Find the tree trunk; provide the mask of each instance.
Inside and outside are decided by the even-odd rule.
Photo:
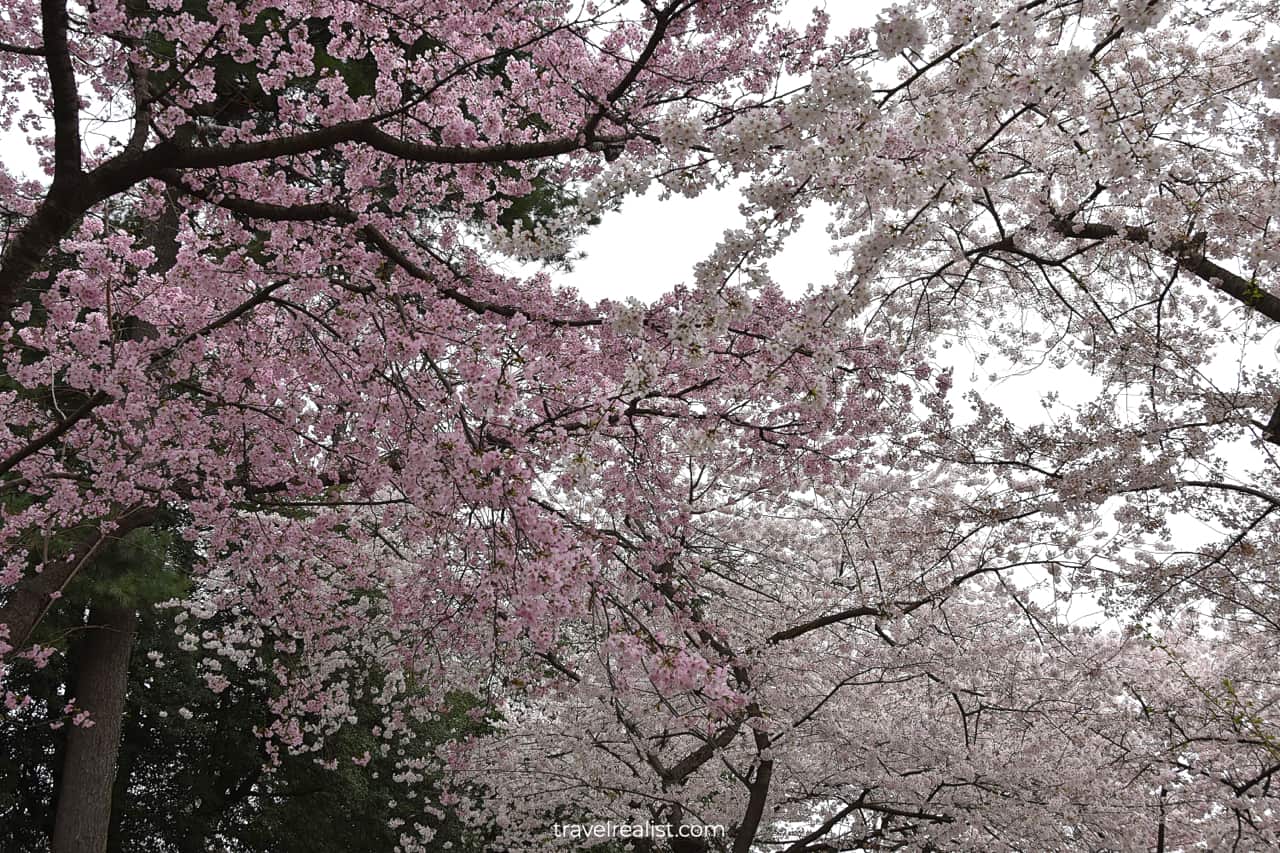
[[[72,727],[68,730],[51,846],[52,853],[102,853],[106,850],[111,817],[111,803],[126,695],[129,661],[137,623],[136,613],[130,608],[96,605],[90,610],[89,625],[77,641],[74,694],[78,707],[89,712],[94,723],[90,728]]]
[[[109,825],[107,853],[126,853],[122,833],[123,819],[125,811],[123,807],[140,749],[141,738],[126,705],[126,710],[122,720],[122,732],[114,781],[112,791],[112,805]]]

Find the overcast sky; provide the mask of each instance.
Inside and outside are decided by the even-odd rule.
[[[692,200],[678,196],[660,202],[657,189],[642,197],[628,199],[619,211],[608,215],[577,247],[586,255],[569,274],[556,275],[556,282],[574,286],[590,302],[634,296],[649,302],[679,283],[692,281],[692,267],[710,253],[725,230],[739,223],[737,192],[731,190],[707,192]],[[782,253],[769,265],[775,279],[788,294],[801,294],[809,283],[820,284],[830,281],[835,267],[822,216],[810,213],[801,231],[789,238]],[[831,17],[830,34],[843,34],[853,27],[873,25],[878,11],[891,4],[884,0],[790,0],[785,18],[799,28],[808,20],[814,7],[825,8]]]

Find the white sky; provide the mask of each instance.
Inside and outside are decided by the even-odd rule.
[[[575,263],[573,272],[554,276],[556,283],[575,287],[588,302],[633,297],[650,302],[677,284],[691,282],[693,266],[711,253],[724,231],[740,222],[736,190],[708,191],[693,199],[676,196],[660,202],[658,188],[643,196],[627,199],[620,210],[608,215],[575,247],[586,255]],[[826,220],[811,212],[800,231],[787,239],[784,250],[769,263],[772,275],[787,294],[800,295],[809,283],[820,284],[830,281],[836,264],[830,253],[831,242],[825,231]],[[802,27],[815,7],[825,9],[832,19],[828,35],[843,35],[854,27],[874,25],[877,13],[890,4],[884,0],[789,0],[784,16],[793,26]]]

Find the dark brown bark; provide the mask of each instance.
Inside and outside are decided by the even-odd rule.
[[[129,713],[127,706],[122,718],[122,731],[115,775],[112,791],[112,804],[108,836],[107,853],[127,853],[123,836],[123,819],[126,812],[122,806],[132,781],[134,768],[141,750],[140,746],[146,733],[141,732],[135,717]]]
[[[71,54],[67,39],[69,23],[66,0],[42,0],[41,9],[44,50],[52,97],[55,135],[54,183],[65,183],[79,176],[81,169],[80,101]]]
[[[764,813],[765,806],[769,795],[773,766],[772,760],[762,757],[771,746],[771,740],[768,734],[757,730],[754,734],[754,740],[761,758],[748,785],[749,799],[742,821],[736,829],[732,853],[749,853],[755,841]]]
[[[127,687],[129,661],[137,624],[136,614],[132,609],[111,605],[95,605],[89,613],[89,625],[77,639],[75,653],[76,665],[72,692],[78,707],[90,713],[93,725],[89,727],[71,727],[68,733],[51,846],[52,853],[102,853],[106,850],[112,811],[111,807]]]
[[[1206,258],[1204,254],[1205,234],[1188,240],[1175,241],[1160,251],[1175,260],[1181,268],[1207,282],[1215,283],[1218,288],[1244,305],[1274,321],[1280,321],[1280,298],[1260,288],[1256,281],[1245,278]],[[1128,242],[1152,245],[1150,232],[1146,228],[1131,226],[1121,229],[1103,223],[1086,223],[1061,219],[1053,221],[1052,228],[1062,236],[1076,239],[1103,240],[1119,237]]]

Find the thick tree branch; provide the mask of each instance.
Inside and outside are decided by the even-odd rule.
[[[86,400],[70,414],[19,449],[0,461],[0,478],[21,462],[58,439],[86,417],[96,408],[108,400],[110,396],[99,390]]]
[[[767,801],[772,778],[773,761],[767,757],[771,744],[770,736],[764,731],[757,729],[754,733],[754,741],[760,758],[751,781],[748,785],[749,799],[742,821],[737,828],[733,846],[733,853],[750,853],[757,835]]]
[[[167,140],[141,153],[127,152],[108,161],[84,176],[80,170],[78,123],[75,138],[74,172],[66,171],[66,181],[55,180],[42,204],[8,245],[0,261],[0,318],[6,317],[18,301],[18,291],[45,260],[49,252],[94,205],[150,178],[171,179],[176,170],[218,168],[313,152],[344,143],[359,143],[410,162],[442,164],[485,164],[550,158],[586,148],[585,136],[565,137],[537,142],[468,147],[433,146],[403,140],[382,131],[367,121],[357,121],[284,137],[226,146],[186,148]],[[317,209],[300,212],[306,221],[329,218]],[[598,142],[618,145],[626,139],[609,137]],[[58,139],[65,142],[67,135],[60,130]],[[57,125],[61,128],[67,122],[60,118]],[[69,162],[60,154],[58,163]],[[485,309],[502,313],[496,306]]]
[[[135,109],[131,134],[125,150],[127,154],[136,155],[144,151],[149,134],[153,110],[149,82],[149,71],[146,67],[130,61],[129,72],[134,95]]]
[[[22,55],[40,57],[45,56],[45,50],[43,46],[26,46],[16,45],[5,42],[0,42],[0,52],[12,53]]]
[[[1266,441],[1276,444],[1280,444],[1280,402],[1278,402],[1263,430],[1263,436]]]
[[[344,143],[360,143],[407,161],[431,164],[480,164],[524,161],[554,157],[582,149],[585,141],[579,137],[565,137],[537,142],[513,143],[474,147],[436,146],[404,140],[386,133],[367,121],[355,121],[278,138],[222,146],[176,149],[167,167],[182,169],[202,169],[229,166],[319,151]]]
[[[850,619],[862,617],[882,617],[886,616],[885,612],[879,608],[862,605],[847,609],[816,618],[775,633],[768,638],[768,644],[773,645],[799,637],[814,630]]]
[[[81,144],[79,122],[79,96],[67,38],[68,19],[65,0],[41,0],[42,34],[53,102],[53,113],[55,136],[54,183],[73,181],[81,175]]]
[[[713,757],[718,749],[724,749],[736,738],[741,726],[741,719],[736,719],[721,730],[713,737],[706,740],[697,748],[674,765],[660,772],[663,781],[681,783],[690,775]]]
[[[1262,500],[1274,507],[1280,508],[1280,497],[1249,486],[1218,481],[1190,480],[1180,480],[1172,483],[1173,486],[1212,489],[1232,492],[1249,496]],[[1133,493],[1159,490],[1165,488],[1166,484],[1161,484],[1137,486],[1118,490],[1117,494]]]
[[[861,807],[868,792],[864,791],[858,799],[840,809],[811,832],[791,843],[782,853],[807,853],[811,851],[824,849],[824,847],[814,847],[823,838],[838,824],[845,819],[852,813]],[[825,850],[835,849],[826,845]]]
[[[1256,283],[1237,274],[1206,258],[1203,251],[1203,239],[1181,240],[1172,241],[1163,249],[1153,244],[1149,230],[1142,227],[1125,227],[1121,229],[1101,223],[1080,223],[1060,218],[1052,221],[1052,229],[1061,236],[1077,239],[1100,240],[1118,237],[1129,242],[1145,244],[1176,260],[1180,268],[1216,286],[1249,308],[1275,321],[1280,322],[1280,298],[1260,288]]]

